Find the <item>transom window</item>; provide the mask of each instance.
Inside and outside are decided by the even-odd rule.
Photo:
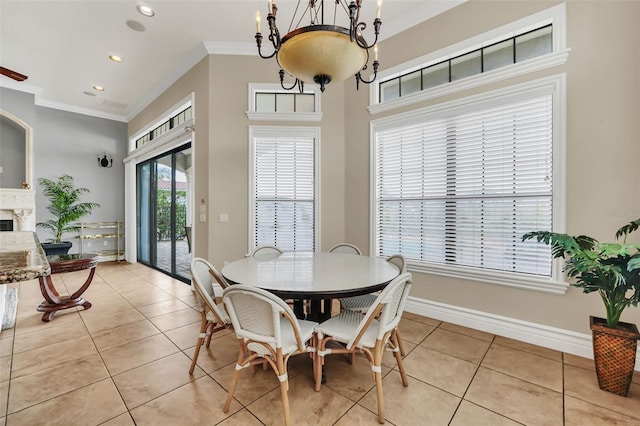
[[[250,83],[248,90],[248,103],[249,109],[246,114],[250,120],[273,121],[320,121],[322,117],[321,108],[321,93],[317,85],[305,85],[304,92],[288,91],[283,90],[280,85],[268,83]]]
[[[552,52],[552,25],[547,25],[540,28],[512,37],[500,41],[485,47],[479,48],[399,76],[380,82],[379,102],[384,102],[444,84],[520,62]]]
[[[136,139],[135,144],[136,149],[141,147],[153,140],[166,133],[170,130],[180,125],[193,118],[192,108],[190,105],[168,118],[167,120],[153,128],[147,133]]]
[[[255,108],[256,112],[315,112],[314,94],[302,93],[289,93],[267,92],[256,92]]]
[[[375,114],[449,95],[492,83],[499,83],[508,79],[563,65],[567,62],[570,50],[566,42],[566,5],[562,3],[557,5],[479,34],[467,39],[431,52],[406,62],[381,70],[378,75],[378,84],[369,85],[369,112]]]

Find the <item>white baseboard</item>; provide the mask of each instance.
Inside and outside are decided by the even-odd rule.
[[[412,313],[487,332],[493,334],[560,351],[582,357],[593,359],[592,339],[590,334],[585,334],[497,315],[455,306],[413,297],[409,297],[405,310]],[[635,371],[640,371],[640,350],[636,355]]]

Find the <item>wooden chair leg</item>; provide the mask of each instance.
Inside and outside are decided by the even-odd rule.
[[[288,393],[289,387],[288,378],[280,379],[284,376],[285,378],[287,374],[286,365],[283,356],[281,348],[277,348],[276,353],[275,359],[276,363],[276,373],[280,382],[281,395],[283,410],[285,421],[285,426],[289,426],[291,423],[289,406]]]
[[[284,417],[285,421],[285,425],[288,426],[291,424],[290,415],[288,395],[288,380],[280,382],[281,395]]]
[[[384,424],[384,405],[382,381],[382,360],[385,348],[382,340],[377,340],[373,352],[371,361],[372,370],[376,387],[378,415],[378,421],[380,424]],[[399,355],[397,351],[393,353]]]
[[[400,333],[398,327],[396,327],[394,331],[398,347],[399,347],[400,353],[402,357],[403,355],[403,358],[406,354],[404,347],[403,342],[401,338]]]
[[[194,353],[190,367],[189,372],[190,375],[192,375],[196,365],[199,354],[200,349],[202,345],[202,339],[199,338]]]
[[[401,377],[403,385],[403,386],[407,387],[408,385],[408,379],[403,365],[402,358],[401,354],[398,352],[394,352],[394,355],[396,359],[398,367]]]
[[[204,311],[202,314],[202,322],[200,332],[195,349],[190,368],[189,370],[189,374],[192,375],[195,368],[201,347],[204,341],[203,335],[204,335],[208,327],[208,322],[206,319],[206,314]]]
[[[315,392],[319,392],[321,388],[322,378],[322,373],[324,362],[324,356],[320,356],[320,352],[324,351],[326,343],[324,339],[319,338],[317,342],[316,351],[315,355],[316,359],[314,363]]]
[[[215,324],[213,323],[209,323],[208,332],[208,334],[206,340],[206,348],[209,348],[210,346],[211,341],[213,333],[213,329],[215,328]]]
[[[391,339],[393,345],[399,348],[399,351],[394,351],[393,353],[396,360],[401,377],[403,386],[408,386],[408,380],[403,364],[402,360],[402,356],[401,341],[397,333],[397,329],[392,332]]]
[[[374,372],[374,377],[376,385],[377,399],[378,417],[378,421],[380,424],[384,424],[384,402],[383,397],[382,378],[382,374],[379,372]]]
[[[243,365],[242,363],[244,359],[245,352],[245,348],[244,344],[243,339],[238,339],[238,341],[240,348],[236,365],[230,386],[229,386],[227,398],[224,405],[223,410],[224,414],[228,412],[231,404],[239,376],[240,371],[237,366],[239,365]]]
[[[234,392],[236,387],[239,376],[240,370],[236,369],[235,368],[233,376],[232,381],[229,388],[227,398],[224,405],[223,410],[224,413],[227,413],[229,411],[230,405],[232,401]]]

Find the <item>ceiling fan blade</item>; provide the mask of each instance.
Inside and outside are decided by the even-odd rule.
[[[0,67],[0,74],[8,77],[13,79],[17,81],[22,81],[27,80],[28,76],[22,74],[4,67]]]

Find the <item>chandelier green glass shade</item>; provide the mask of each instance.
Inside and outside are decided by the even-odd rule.
[[[368,59],[368,52],[350,39],[349,30],[345,28],[331,25],[314,25],[300,28],[289,33],[282,39],[282,44],[277,55],[278,63],[287,73],[303,81],[314,81],[323,87],[330,82],[342,81],[354,76],[363,69]]]

